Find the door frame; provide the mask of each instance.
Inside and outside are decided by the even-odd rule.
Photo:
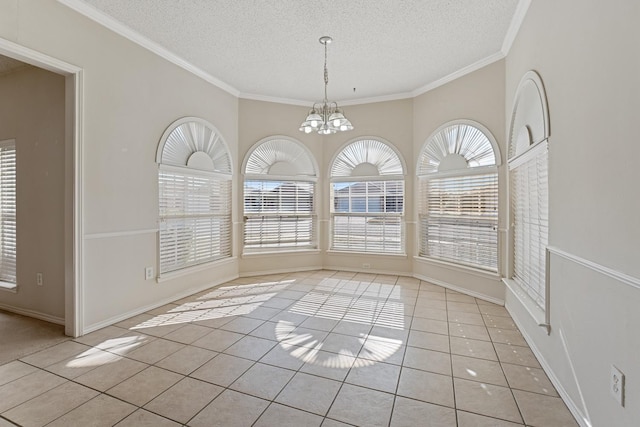
[[[64,229],[65,241],[65,334],[74,338],[84,334],[83,304],[83,216],[83,73],[84,69],[5,39],[0,38],[0,54],[4,55],[52,72],[65,76],[65,221]]]

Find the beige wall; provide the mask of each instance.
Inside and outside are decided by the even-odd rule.
[[[557,2],[533,1],[506,62],[506,117],[508,121],[518,83],[527,70],[534,69],[541,75],[547,91],[551,124],[549,172],[550,209],[550,246],[559,249],[551,258],[551,332],[549,336],[538,327],[513,295],[507,293],[507,306],[540,356],[565,397],[585,426],[636,426],[640,415],[640,365],[637,358],[640,353],[640,284],[640,198],[638,194],[640,146],[635,124],[640,114],[640,57],[638,53],[640,2],[618,0],[609,2],[586,0]],[[616,366],[627,375],[626,408],[619,407],[609,393],[610,365]]]
[[[322,166],[324,174],[328,176],[331,163],[339,151],[352,140],[364,137],[379,137],[388,142],[400,153],[402,160],[406,165],[405,193],[406,247],[407,255],[388,256],[382,255],[360,255],[346,256],[342,253],[325,253],[324,267],[334,269],[363,270],[363,264],[370,264],[372,272],[385,272],[406,274],[411,271],[412,262],[411,257],[414,237],[413,216],[413,182],[411,178],[414,169],[411,163],[413,134],[412,123],[413,103],[411,99],[401,100],[350,106],[344,108],[346,115],[354,125],[355,130],[325,137],[323,141],[324,153],[324,162]],[[329,219],[329,212],[330,204],[329,197],[330,189],[328,183],[324,193],[323,218]],[[328,234],[328,221],[325,225]]]
[[[325,190],[322,180],[327,174],[321,166],[324,158],[322,137],[317,134],[304,134],[297,129],[308,113],[310,108],[269,102],[241,99],[239,103],[238,134],[238,149],[237,170],[243,176],[242,164],[252,147],[264,138],[280,135],[295,139],[307,147],[319,166],[318,174],[319,178],[316,189],[316,206],[322,206],[323,194]],[[240,260],[240,275],[250,275],[262,272],[276,272],[297,269],[322,268],[322,256],[320,250],[312,252],[296,253],[288,253],[284,256],[280,255],[255,254],[241,255]],[[238,237],[237,242],[238,253],[242,252],[242,245],[243,225],[241,220],[236,227]],[[240,194],[236,208],[240,215],[243,210],[243,200]],[[322,225],[320,221],[319,236],[323,236]],[[243,185],[241,180],[238,186],[241,193]],[[324,239],[320,243],[322,248]]]
[[[17,293],[0,291],[0,304],[57,321],[64,319],[64,230],[65,124],[65,77],[34,67],[29,66],[11,73],[0,76],[0,140],[15,139],[17,156]],[[36,286],[36,275],[39,271],[43,276],[43,287]]]
[[[82,163],[83,206],[82,221],[84,228],[83,271],[84,331],[91,330],[172,298],[236,276],[238,271],[236,261],[196,273],[184,279],[158,283],[154,280],[144,281],[144,267],[157,265],[157,168],[155,154],[161,134],[176,119],[186,116],[198,116],[213,123],[229,145],[233,162],[237,161],[238,99],[82,16],[54,0],[2,0],[0,4],[0,37],[82,68],[84,72]]]
[[[439,127],[448,122],[461,119],[472,120],[484,126],[492,133],[500,148],[500,155],[504,160],[506,151],[504,139],[505,119],[504,95],[505,87],[505,61],[498,61],[415,98],[413,110],[413,146],[411,170],[414,174],[418,157],[425,142]],[[418,277],[493,301],[500,302],[504,300],[504,287],[498,275],[460,268],[423,259],[416,259],[412,270]],[[505,218],[506,208],[506,168],[504,164],[499,168],[500,182],[500,230],[504,230],[506,222]],[[500,254],[504,253],[505,245],[504,232],[500,231]],[[418,255],[416,246],[414,254]]]
[[[339,269],[362,270],[365,263],[371,264],[371,271],[411,274],[411,250],[413,246],[413,182],[411,178],[413,170],[411,163],[412,149],[412,99],[350,106],[344,108],[346,115],[355,125],[354,131],[327,136],[321,136],[315,133],[305,134],[297,130],[309,111],[309,107],[294,106],[260,101],[240,100],[239,127],[239,165],[255,143],[268,136],[283,135],[296,139],[309,148],[319,166],[319,177],[316,200],[319,220],[320,251],[311,254],[263,255],[252,255],[244,256],[241,261],[240,274],[246,275],[258,272],[273,272],[297,268],[322,267],[330,269]],[[406,182],[407,246],[408,256],[363,255],[346,255],[326,252],[329,246],[329,210],[330,206],[328,177],[330,165],[335,155],[349,142],[362,137],[378,137],[389,142],[397,149],[408,166],[406,172],[408,178]],[[238,201],[238,210],[242,210],[242,202]],[[238,232],[241,237],[242,228],[239,224]]]

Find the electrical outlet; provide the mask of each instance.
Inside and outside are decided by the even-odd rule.
[[[43,286],[43,274],[41,273],[36,273],[36,280],[37,286]]]
[[[624,407],[624,397],[625,377],[623,373],[614,366],[612,364],[611,368],[610,383],[610,389],[611,393],[616,400],[620,405]]]
[[[363,263],[362,266],[363,268],[368,269],[371,267],[370,263]]]
[[[146,267],[145,270],[145,280],[150,280],[154,278],[154,271],[153,267]]]

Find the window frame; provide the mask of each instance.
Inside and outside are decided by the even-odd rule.
[[[4,204],[0,204],[0,290],[4,290],[12,292],[16,292],[18,287],[17,274],[17,165],[17,148],[15,139],[0,140],[0,203],[7,198],[13,201],[12,208],[9,209],[9,215],[13,217],[8,221],[13,224],[9,226],[10,236],[5,239],[4,230],[5,221],[4,219],[6,210]],[[5,195],[4,188],[2,165],[5,156],[4,152],[9,150],[13,152],[12,174],[10,173],[11,182],[8,185],[13,188],[11,194]],[[5,250],[5,245],[3,244],[5,240],[10,240],[14,241],[12,250]],[[8,266],[5,268],[5,252],[8,252],[9,258]]]
[[[499,228],[500,220],[499,204],[500,182],[498,171],[501,164],[501,157],[499,147],[492,133],[483,125],[473,120],[461,119],[448,122],[437,128],[425,141],[418,157],[416,171],[417,183],[416,188],[417,198],[417,256],[422,259],[450,264],[460,268],[465,268],[498,275],[501,269],[500,263],[501,243]],[[471,181],[480,176],[490,176],[496,185],[491,190],[493,198],[487,206],[487,211],[475,216],[471,216],[471,209],[466,209],[466,212],[448,213],[448,222],[445,216],[441,216],[443,224],[449,222],[453,227],[443,235],[444,240],[436,239],[435,247],[430,255],[428,245],[429,240],[428,227],[430,225],[428,188],[430,181],[463,178],[468,177]],[[450,127],[463,126],[472,128],[482,136],[485,149],[490,148],[494,161],[471,165],[471,160],[456,151],[450,152],[441,159],[451,154],[456,154],[467,162],[466,167],[455,167],[442,171],[434,168],[434,159],[429,159],[430,144],[443,136]],[[451,199],[456,199],[456,193],[465,189],[461,184],[451,193]],[[494,229],[491,234],[486,234],[485,229],[491,225]],[[475,183],[479,192],[482,184],[478,178]],[[467,225],[474,222],[481,225],[471,228]],[[461,143],[457,141],[456,150],[462,150]],[[432,224],[438,227],[440,222],[436,220]],[[458,259],[460,254],[464,255],[463,260]],[[457,254],[457,258],[446,253]],[[477,242],[475,250],[472,243]],[[424,163],[427,158],[428,164]]]
[[[549,202],[550,197],[549,174],[551,170],[550,165],[550,157],[551,153],[549,149],[550,127],[548,100],[543,82],[539,74],[533,70],[529,70],[522,77],[515,94],[511,115],[508,138],[509,154],[508,164],[509,168],[508,178],[509,186],[509,246],[507,267],[508,271],[503,281],[515,298],[538,325],[545,328],[547,335],[551,332],[550,317],[550,253],[548,248],[550,233],[550,223],[551,219]],[[546,185],[543,189],[545,193],[547,228],[546,242],[541,242],[544,251],[538,257],[539,265],[532,267],[542,272],[538,275],[543,277],[544,283],[537,286],[544,293],[542,304],[530,295],[528,284],[524,284],[514,277],[516,273],[515,265],[517,256],[515,223],[517,219],[513,204],[513,191],[514,169],[519,166],[526,166],[528,161],[537,160],[538,150],[542,151],[546,158],[545,163]],[[540,176],[540,171],[536,170],[536,176]]]
[[[379,137],[363,136],[351,140],[346,143],[337,151],[329,165],[329,248],[330,252],[399,256],[406,256],[406,165],[402,156],[397,148],[388,141]],[[365,212],[360,212],[352,209],[352,198],[350,198],[349,210],[344,212],[336,211],[336,201],[341,198],[335,196],[336,184],[348,184],[344,188],[364,185],[366,192],[369,185],[375,182],[395,182],[401,185],[401,208],[399,212],[387,211],[387,205],[386,200],[381,212],[369,212],[369,201],[365,195]],[[351,147],[355,147],[358,143],[370,143],[382,144],[387,149],[386,154],[393,154],[397,163],[391,170],[396,172],[385,173],[378,166],[378,175],[357,173],[353,175],[354,170],[367,161],[352,165],[351,175],[345,175],[345,164],[339,165],[335,162],[342,161],[339,157]],[[384,238],[387,233],[386,223],[390,220],[398,223],[398,231],[393,233],[393,237],[397,240],[397,250],[389,250],[389,245],[392,241]],[[360,228],[364,231],[357,237],[363,240],[362,245],[355,241],[351,242],[351,236],[348,232]],[[340,238],[335,233],[339,226],[348,233]],[[362,223],[362,217],[365,224],[357,224],[358,228],[350,226],[351,219]],[[368,236],[374,236],[382,243],[378,244],[372,239],[370,244]],[[339,218],[345,219],[347,224],[336,224]],[[376,233],[373,228],[381,223],[380,231]],[[342,169],[341,174],[336,176],[337,169]],[[379,197],[387,198],[386,191]],[[338,244],[341,239],[345,242]]]
[[[243,256],[274,253],[316,251],[319,247],[317,206],[318,168],[315,158],[309,149],[300,141],[283,135],[274,135],[261,139],[248,150],[242,165],[243,176],[242,190],[243,227],[242,232]],[[310,199],[310,209],[306,211],[279,209],[270,212],[266,211],[251,212],[247,210],[247,182],[257,182],[263,189],[278,182],[281,187],[291,185],[309,186],[311,194]],[[284,241],[280,237],[285,235],[298,234],[298,224],[304,225],[303,234],[310,238],[299,241],[295,238]],[[267,240],[252,234],[249,238],[247,234],[254,222],[257,234],[268,230],[274,232]],[[273,168],[278,173],[271,173]],[[279,208],[287,208],[284,204]],[[248,239],[254,243],[248,244]]]
[[[212,124],[203,119],[195,117],[185,117],[174,122],[166,129],[159,143],[156,159],[158,166],[158,218],[159,224],[157,261],[158,281],[166,280],[202,269],[212,264],[233,258],[233,193],[233,175],[230,151],[223,137]],[[176,183],[173,195],[163,193],[163,175],[173,175]],[[174,258],[183,258],[183,262],[173,263],[163,261],[172,251]],[[191,230],[179,238],[174,229],[180,228],[180,221],[184,230]],[[205,185],[205,191],[189,192],[198,185]],[[173,196],[173,211],[163,212],[169,206]],[[188,250],[182,247],[186,244],[192,247]],[[183,191],[179,188],[181,184],[187,188]],[[168,223],[175,224],[170,229]]]

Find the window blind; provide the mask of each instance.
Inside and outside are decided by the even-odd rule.
[[[16,244],[17,240],[16,217],[16,153],[15,142],[13,140],[0,143],[0,281],[16,284]]]
[[[421,230],[420,255],[477,267],[497,272],[498,220],[498,177],[496,172],[487,174],[433,178],[421,177],[420,182],[420,224]]]
[[[316,222],[314,212],[314,197],[315,183],[300,181],[251,180],[246,180],[244,187],[244,248],[250,250],[289,248],[307,248],[316,247]]]
[[[386,180],[384,181],[336,182],[332,183],[332,197],[333,201],[332,218],[332,249],[359,252],[404,253],[404,229],[402,220],[404,205],[404,180]]]
[[[160,274],[232,256],[231,255],[231,181],[229,177],[193,172],[187,169],[183,171],[160,169],[159,176],[160,239]]]
[[[546,290],[545,282],[546,262],[545,253],[548,242],[549,219],[548,210],[548,146],[546,141],[530,149],[510,163],[511,204],[513,215],[513,263],[514,270],[513,279],[541,308],[545,308]]]

